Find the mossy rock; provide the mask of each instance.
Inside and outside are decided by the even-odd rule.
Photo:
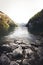
[[[28,32],[29,30],[32,34],[36,34],[40,35],[38,34],[42,35],[43,33],[43,8],[42,10],[33,16],[28,22],[26,26],[28,27]]]
[[[11,20],[11,18],[2,12],[0,10],[0,36],[1,36],[5,35],[11,31],[13,31],[11,30],[17,26],[14,22],[15,21]]]

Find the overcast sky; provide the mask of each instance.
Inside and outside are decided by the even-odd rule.
[[[42,9],[43,9],[43,0],[0,0],[0,10],[4,12],[9,16],[11,17],[9,18],[12,18],[15,22],[20,23],[27,23],[30,18],[36,13]]]

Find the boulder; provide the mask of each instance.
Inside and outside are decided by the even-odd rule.
[[[22,50],[21,47],[18,48],[13,51],[13,58],[17,60],[19,60],[23,58]]]
[[[12,52],[12,48],[8,46],[2,46],[4,45],[0,46],[0,51],[1,53],[5,53],[6,52],[7,53]]]
[[[4,54],[2,54],[0,58],[0,65],[9,65],[10,63],[10,59]]]
[[[23,58],[23,55],[20,53],[16,51],[15,51],[12,56],[14,58],[12,59],[19,60]]]

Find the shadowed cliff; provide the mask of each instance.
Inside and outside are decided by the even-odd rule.
[[[27,26],[29,31],[34,34],[41,34],[42,36],[43,32],[43,8],[42,10],[33,16],[28,22],[26,26]]]

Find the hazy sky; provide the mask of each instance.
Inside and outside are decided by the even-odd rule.
[[[11,17],[9,18],[12,18],[15,22],[20,23],[27,23],[30,18],[36,13],[42,9],[43,9],[43,0],[0,0],[0,10],[4,12],[9,16]]]

